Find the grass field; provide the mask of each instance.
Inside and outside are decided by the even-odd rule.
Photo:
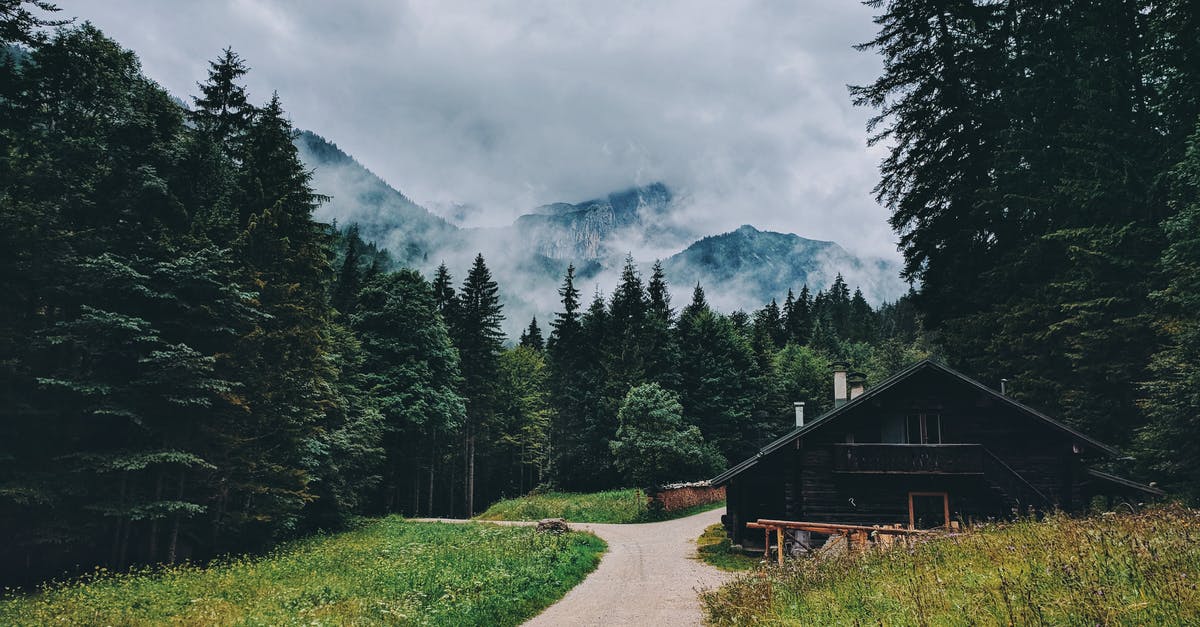
[[[723,501],[670,512],[657,512],[648,508],[643,491],[634,489],[627,489],[592,493],[571,493],[549,492],[502,500],[477,516],[477,520],[500,521],[538,520],[545,518],[561,518],[573,522],[606,523],[636,523],[660,521],[687,516],[725,506]]]
[[[971,533],[928,541],[909,549],[903,547],[884,552],[876,551],[824,560],[797,560],[781,568],[773,567],[745,576],[703,597],[709,617],[715,624],[816,624],[957,625],[961,624],[1148,625],[1200,624],[1200,511],[1171,507],[1138,514],[1105,515],[1082,519],[1055,517],[1043,522],[1026,521],[989,527]]]
[[[204,568],[184,566],[153,572],[112,575],[104,573],[73,582],[50,586],[35,595],[6,597],[0,601],[0,625],[355,625],[381,624],[422,625],[517,625],[557,600],[597,565],[605,544],[592,534],[538,535],[533,529],[479,524],[416,523],[393,517],[371,522],[358,530],[296,542],[260,559],[238,559]]]
[[[760,565],[761,560],[733,549],[722,524],[715,524],[708,527],[697,541],[698,549],[698,555],[702,561],[722,570],[731,571],[743,571],[752,569]]]

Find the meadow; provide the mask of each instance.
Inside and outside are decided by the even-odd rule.
[[[562,518],[571,522],[604,523],[645,523],[684,517],[725,506],[723,501],[667,512],[651,508],[643,491],[634,488],[591,493],[576,493],[554,492],[536,493],[517,498],[500,500],[483,513],[476,516],[477,521],[507,521],[538,520],[546,518]]]
[[[353,531],[297,541],[263,557],[232,559],[201,568],[189,565],[116,574],[98,570],[92,576],[45,586],[35,594],[10,594],[0,600],[0,625],[377,625],[518,625],[555,601],[595,568],[606,545],[590,533],[540,534],[529,528],[476,524],[417,523],[391,517],[372,521]]]
[[[982,625],[1004,624],[1105,625],[1179,625],[1200,623],[1200,511],[1169,506],[1135,514],[1108,514],[1079,519],[1055,516],[1041,522],[1031,520],[992,525],[969,533],[935,539],[886,551],[872,551],[818,560],[806,559],[755,571],[702,597],[710,620],[719,625],[791,624]]]

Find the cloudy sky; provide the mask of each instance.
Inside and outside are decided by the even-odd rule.
[[[475,224],[497,225],[532,207],[554,201],[580,201],[633,185],[662,180],[687,198],[688,219],[701,230],[719,232],[744,224],[838,242],[857,253],[898,258],[884,210],[870,198],[882,149],[866,147],[864,125],[870,112],[850,106],[846,85],[870,81],[879,70],[876,57],[851,49],[874,33],[870,10],[851,0],[681,0],[581,2],[526,0],[503,2],[429,1],[141,0],[57,0],[66,14],[90,21],[139,55],[147,73],[181,98],[193,95],[209,60],[229,45],[253,67],[246,81],[254,100],[264,101],[277,89],[295,125],[324,135],[416,201],[432,206],[460,203],[476,207]]]

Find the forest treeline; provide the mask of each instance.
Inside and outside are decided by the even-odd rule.
[[[5,582],[26,582],[102,566],[115,568],[267,549],[285,538],[346,525],[355,515],[391,512],[462,516],[539,486],[581,490],[705,477],[791,427],[793,400],[815,416],[831,402],[830,361],[847,360],[874,381],[919,357],[935,354],[983,381],[1010,380],[1016,397],[1133,454],[1145,477],[1188,499],[1200,493],[1200,153],[1200,18],[1190,2],[874,2],[881,34],[866,46],[885,61],[880,80],[851,90],[859,104],[879,109],[872,131],[889,149],[876,194],[891,212],[916,292],[875,309],[840,279],[813,294],[806,288],[753,312],[716,313],[697,285],[689,302],[672,305],[661,267],[642,272],[630,261],[613,293],[583,298],[567,268],[556,315],[511,340],[501,335],[502,293],[483,260],[427,278],[395,264],[352,228],[316,223],[311,215],[323,198],[295,153],[293,129],[278,98],[252,103],[241,83],[248,67],[230,50],[212,62],[186,107],[142,74],[137,58],[87,23],[48,30],[44,3],[0,0],[0,412],[0,567]]]
[[[1009,378],[1015,397],[1132,454],[1143,475],[1182,497],[1200,497],[1200,290],[1200,6],[1188,0],[1066,0],[1049,3],[1018,1],[872,0],[879,35],[860,47],[881,56],[884,70],[875,82],[850,89],[858,105],[875,109],[870,139],[888,148],[875,194],[889,210],[906,261],[905,276],[921,285],[914,301],[932,342],[952,364],[988,383]]]
[[[827,359],[845,354],[889,368],[917,338],[915,314],[900,303],[877,312],[840,280],[815,296],[803,291],[753,314],[721,315],[707,307],[699,286],[691,304],[675,314],[660,267],[645,285],[632,261],[613,295],[583,304],[567,270],[561,311],[543,332],[535,320],[520,340],[503,338],[501,296],[482,256],[455,282],[444,266],[432,280],[390,262],[387,254],[349,229],[315,222],[311,214],[323,199],[297,155],[293,129],[278,97],[252,103],[242,83],[248,66],[229,49],[212,62],[187,107],[143,75],[136,57],[89,24],[67,24],[47,33],[37,3],[0,3],[0,138],[0,248],[4,297],[0,302],[0,517],[2,582],[25,583],[65,574],[264,550],[284,539],[346,525],[354,516],[392,513],[464,516],[539,486],[573,489],[607,488],[662,477],[700,479],[792,425],[791,401],[810,400],[813,412],[832,395],[825,387]],[[676,433],[672,457],[653,470],[637,462],[662,431]],[[890,338],[895,354],[884,355],[871,345]],[[649,384],[638,401],[625,402],[632,388]]]

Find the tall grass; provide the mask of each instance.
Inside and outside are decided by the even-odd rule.
[[[1056,516],[1042,522],[1026,521],[991,526],[965,534],[926,541],[913,546],[819,560],[796,560],[782,567],[757,571],[703,596],[709,619],[716,624],[840,624],[934,625],[951,624],[1174,625],[1200,623],[1200,511],[1169,506],[1137,514],[1111,514],[1079,519]]]
[[[476,517],[477,520],[492,521],[518,521],[538,520],[546,518],[561,518],[573,522],[602,523],[638,523],[659,521],[683,517],[725,506],[723,501],[667,512],[651,508],[644,492],[635,488],[591,493],[573,493],[555,492],[537,493],[498,502]]]
[[[744,571],[753,569],[764,562],[761,558],[749,556],[738,550],[733,548],[723,525],[719,524],[709,525],[697,540],[697,553],[700,560],[719,569],[727,571]]]
[[[297,624],[315,625],[380,624],[419,625],[517,625],[558,599],[597,565],[605,544],[592,534],[540,535],[532,529],[478,524],[412,523],[393,516],[343,534],[306,539],[259,559],[235,559],[205,568],[187,566],[125,574],[96,573],[80,580],[48,586],[34,595],[11,595],[0,600],[0,625],[274,625]]]

